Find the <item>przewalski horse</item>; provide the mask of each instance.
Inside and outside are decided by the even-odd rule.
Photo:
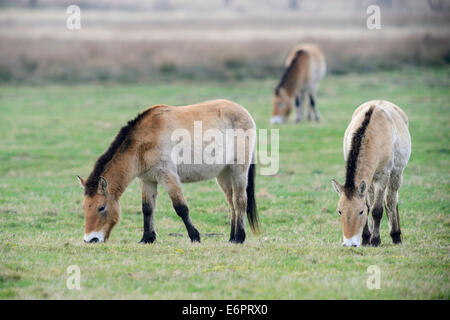
[[[134,178],[139,178],[142,192],[142,204],[144,232],[140,243],[152,243],[157,239],[153,221],[157,192],[157,185],[161,184],[169,194],[174,208],[184,223],[191,241],[200,241],[200,235],[190,219],[188,206],[181,187],[181,182],[193,182],[215,178],[224,192],[231,211],[231,225],[230,242],[241,243],[245,241],[245,218],[246,212],[252,229],[257,232],[259,227],[254,192],[255,169],[254,158],[256,140],[256,129],[254,121],[248,111],[238,104],[224,100],[216,100],[193,105],[178,107],[159,105],[153,106],[141,113],[120,130],[116,137],[104,154],[99,157],[92,172],[86,180],[78,177],[84,189],[85,232],[84,241],[89,242],[102,242],[108,238],[112,229],[119,219],[120,213],[119,198]],[[201,160],[208,141],[197,140],[195,128],[197,122],[201,122],[200,135],[211,129],[221,133],[230,130],[240,130],[245,133],[244,140],[245,145],[240,149],[244,156],[241,161],[236,161],[236,151],[238,144],[233,145],[234,151],[226,154],[224,160],[211,164],[206,164]],[[195,147],[181,150],[185,153],[172,152],[179,141],[174,141],[174,132],[187,134],[188,140],[182,142]],[[182,161],[187,155],[189,159],[200,159],[200,162],[188,163]],[[182,135],[175,138],[181,140]],[[222,151],[217,149],[215,153]]]
[[[271,123],[283,123],[287,121],[292,109],[292,104],[294,100],[297,110],[296,122],[302,121],[303,115],[303,102],[306,95],[309,99],[309,106],[307,112],[307,118],[311,121],[313,113],[316,121],[320,120],[316,102],[316,93],[319,81],[323,78],[326,72],[326,63],[321,49],[312,44],[302,44],[295,47],[289,55],[286,61],[286,69],[275,91],[275,96],[273,102],[273,108],[272,112]]]
[[[353,114],[352,119],[345,132],[343,144],[344,157],[346,161],[346,175],[345,184],[341,185],[333,179],[332,182],[335,189],[339,194],[338,211],[341,216],[344,237],[343,246],[360,246],[362,236],[362,245],[369,245],[378,246],[380,242],[380,223],[383,213],[383,201],[388,215],[391,238],[394,244],[401,243],[401,233],[398,206],[398,191],[402,183],[403,171],[407,164],[411,153],[411,141],[408,126],[408,118],[402,109],[392,103],[385,101],[369,101],[358,107]],[[368,223],[369,207],[372,214],[371,229]]]

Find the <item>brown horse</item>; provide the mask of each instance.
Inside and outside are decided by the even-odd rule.
[[[181,107],[158,105],[149,108],[140,114],[121,129],[105,153],[99,157],[92,172],[86,180],[78,177],[84,189],[85,198],[83,205],[85,213],[85,242],[103,242],[108,238],[113,227],[119,221],[120,211],[119,200],[122,194],[134,178],[139,178],[142,192],[142,205],[144,232],[140,243],[153,243],[156,238],[153,220],[158,184],[162,185],[170,196],[174,209],[183,221],[191,241],[200,241],[200,235],[190,219],[188,206],[181,187],[181,182],[193,182],[215,178],[225,194],[231,210],[231,225],[230,242],[241,243],[245,241],[245,212],[253,231],[258,231],[259,226],[254,193],[255,165],[253,162],[256,136],[256,125],[248,111],[238,104],[224,100],[215,100],[203,103]],[[196,137],[199,122],[201,135],[211,129],[217,132],[240,130],[245,132],[243,148],[235,146],[232,153],[227,153],[226,159],[210,164],[199,162],[190,163],[187,158],[201,159],[208,144]],[[174,140],[183,138],[175,132],[184,133],[187,138],[183,145],[194,145],[194,148],[183,149],[184,154],[174,151],[180,143]],[[240,162],[235,150],[239,150],[245,154]],[[226,152],[217,148],[212,153]]]
[[[316,46],[312,44],[302,44],[295,47],[289,55],[286,61],[286,69],[275,91],[275,96],[273,102],[273,108],[272,112],[271,123],[282,123],[286,122],[292,109],[292,103],[295,98],[297,113],[296,122],[302,121],[303,113],[303,106],[304,97],[308,95],[310,103],[307,114],[308,120],[312,119],[313,112],[316,122],[320,120],[319,114],[317,109],[315,96],[319,81],[322,79],[326,72],[326,63],[322,51]]]
[[[340,196],[338,208],[343,228],[344,246],[360,246],[362,236],[362,244],[377,246],[381,243],[379,229],[383,211],[383,201],[389,218],[390,233],[393,243],[401,243],[401,233],[398,208],[398,191],[402,183],[403,171],[407,164],[411,153],[411,141],[408,126],[408,118],[402,109],[390,102],[381,100],[367,102],[358,107],[355,111],[344,135],[344,157],[346,161],[346,180],[344,186],[332,179],[333,185]],[[372,226],[369,230],[368,224],[369,208],[372,214]]]

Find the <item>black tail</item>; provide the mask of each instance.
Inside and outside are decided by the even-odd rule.
[[[255,164],[250,164],[248,172],[248,181],[246,190],[247,198],[247,217],[251,228],[254,233],[257,234],[260,232],[259,220],[258,217],[256,204],[255,197],[255,173],[256,169]]]

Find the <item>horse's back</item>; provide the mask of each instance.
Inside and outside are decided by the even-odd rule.
[[[398,133],[402,133],[408,130],[408,118],[405,112],[399,107],[393,103],[385,100],[373,100],[364,103],[357,108],[354,112],[352,116],[352,120],[357,119],[361,120],[366,112],[371,106],[375,106],[373,113],[372,119],[375,119],[375,121],[388,123],[396,129]]]
[[[411,142],[408,127],[408,118],[405,112],[398,106],[388,101],[382,100],[373,100],[364,103],[357,108],[352,115],[352,119],[346,131],[344,139],[344,153],[348,152],[354,132],[359,128],[364,120],[367,111],[373,106],[374,108],[366,134],[369,138],[371,148],[377,150],[379,157],[384,159],[383,163],[388,162],[392,162],[395,167],[404,167],[408,163],[411,147]]]
[[[181,127],[191,128],[196,121],[201,121],[203,129],[213,128],[220,129],[242,129],[247,130],[256,128],[255,123],[249,112],[245,108],[238,104],[228,100],[222,99],[218,99],[196,104],[178,107],[173,107],[172,114],[167,115],[171,122],[175,123]]]
[[[303,43],[297,45],[293,48],[291,50],[285,62],[285,67],[289,66],[291,62],[296,55],[298,51],[302,50],[306,52],[312,57],[317,60],[320,61],[324,62],[324,58],[322,50],[316,45],[311,43]]]
[[[314,44],[308,43],[304,43],[296,46],[292,49],[286,60],[285,65],[289,66],[296,55],[298,51],[302,50],[307,53],[308,59],[303,60],[310,65],[304,67],[309,68],[309,73],[308,78],[312,85],[317,85],[318,81],[322,79],[326,72],[326,64],[324,56],[322,51],[319,47]]]
[[[389,118],[392,123],[393,128],[392,132],[393,158],[393,163],[395,169],[402,170],[407,166],[411,152],[411,139],[408,127],[408,118],[405,112],[399,107],[391,102],[386,101],[381,108]]]

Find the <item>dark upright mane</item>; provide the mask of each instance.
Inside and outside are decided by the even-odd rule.
[[[281,88],[286,82],[290,73],[294,67],[298,59],[302,53],[305,53],[305,51],[301,49],[296,52],[296,53],[290,64],[286,69],[280,81],[275,90],[275,95],[279,95],[279,91]]]
[[[85,183],[85,196],[94,196],[96,193],[98,188],[98,184],[100,177],[103,173],[107,164],[111,161],[114,156],[118,151],[125,152],[131,142],[128,138],[130,133],[134,128],[146,115],[151,109],[147,109],[147,110],[143,112],[138,114],[133,120],[128,121],[127,125],[122,127],[109,147],[97,160],[94,166],[93,170],[87,179]]]
[[[346,195],[350,198],[353,194],[356,187],[355,184],[355,178],[356,174],[358,157],[360,152],[363,140],[375,106],[371,106],[365,114],[364,120],[359,128],[355,132],[352,139],[351,149],[349,153],[346,165],[346,178],[344,188]]]

